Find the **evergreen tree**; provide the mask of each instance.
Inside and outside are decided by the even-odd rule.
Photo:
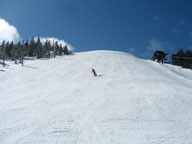
[[[28,56],[29,52],[29,46],[28,39],[25,43],[25,52],[24,56]]]
[[[185,68],[192,68],[192,51],[188,50],[184,52],[183,49],[179,49],[177,53],[172,55],[172,64],[175,65],[181,66]]]
[[[10,57],[10,49],[9,45],[10,47],[9,41],[7,42],[6,43],[5,48],[6,46],[5,50],[6,48],[6,53],[5,51],[6,55],[6,56]]]
[[[9,45],[9,47],[7,51],[7,55],[10,59],[12,57],[11,52],[14,48],[14,45],[13,40]]]
[[[32,38],[29,45],[28,50],[28,56],[34,56],[35,48],[36,48],[36,44],[34,38],[32,36]]]
[[[17,60],[18,56],[17,46],[15,44],[13,48],[11,51],[11,59],[15,61],[15,64],[17,64]]]
[[[53,39],[53,47],[52,45],[53,52],[53,56],[55,59],[56,55],[56,49],[55,44]]]
[[[183,49],[179,49],[176,55],[179,57],[185,57],[185,51],[184,53]]]
[[[58,55],[59,45],[58,46],[58,41],[56,41],[55,44],[55,54]]]
[[[5,41],[3,41],[1,46],[0,53],[0,58],[2,59],[3,63],[3,68],[5,66],[5,62],[6,54],[6,46]]]
[[[36,49],[36,53],[37,59],[42,58],[42,47],[43,49],[42,44],[40,40],[40,36],[39,34],[37,38]]]
[[[49,58],[51,54],[51,45],[50,41],[46,40],[45,44],[44,45],[45,51],[44,55],[48,56]]]
[[[3,41],[2,44],[1,46],[0,44],[0,60],[1,58],[3,62],[3,66],[5,66],[5,60],[6,58],[10,58],[15,61],[15,65],[16,64],[18,59],[20,64],[21,62],[23,66],[23,62],[24,58],[26,56],[32,57],[30,56],[36,56],[38,60],[40,58],[41,58],[45,56],[51,57],[52,54],[55,59],[56,55],[68,54],[72,54],[72,52],[66,45],[63,48],[61,44],[58,44],[58,41],[54,41],[54,39],[52,44],[50,40],[47,40],[43,45],[41,42],[40,35],[37,36],[37,41],[32,37],[29,43],[28,44],[28,39],[25,43],[23,39],[22,44],[20,40],[17,44],[12,43],[14,42],[12,41],[11,43]]]
[[[64,54],[68,54],[66,55],[70,54],[70,52],[67,46],[66,44],[63,51],[64,51]]]
[[[63,50],[62,44],[60,44],[58,52],[60,56],[61,54],[62,56]]]
[[[22,65],[22,67],[24,63],[24,59],[26,51],[26,44],[25,44],[23,39],[22,44],[20,50],[20,62]]]
[[[16,48],[17,47],[16,51],[17,50],[18,57],[19,61],[19,63],[22,63],[22,56],[23,58],[22,54],[23,56],[22,52],[23,54],[22,50],[22,46],[20,40],[17,44]]]

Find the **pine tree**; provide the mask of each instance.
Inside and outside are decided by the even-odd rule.
[[[179,57],[184,57],[185,55],[184,51],[182,50],[184,49],[179,49],[176,55]]]
[[[20,40],[17,45],[17,51],[18,55],[19,63],[22,63],[22,54],[23,56],[22,51],[22,46]]]
[[[51,50],[51,45],[50,41],[46,40],[45,44],[44,45],[45,51],[44,55],[45,55],[49,57],[50,57],[51,53],[50,54]]]
[[[60,56],[61,54],[62,56],[63,50],[62,44],[60,44],[58,52]]]
[[[55,59],[56,56],[56,49],[55,44],[53,39],[53,45],[52,47],[53,51],[53,55]]]
[[[58,41],[56,41],[55,44],[55,54],[58,55],[59,45],[58,46]]]
[[[13,40],[9,45],[9,47],[7,51],[7,55],[10,59],[12,56],[11,52],[14,48],[14,45]]]
[[[1,46],[0,44],[0,60],[1,58],[3,62],[2,63],[4,67],[5,65],[5,60],[6,58],[10,58],[15,61],[15,65],[16,64],[18,59],[20,64],[21,62],[23,66],[24,57],[27,56],[31,57],[32,56],[36,56],[38,60],[40,58],[47,56],[50,58],[53,54],[54,59],[56,56],[57,55],[68,54],[72,54],[72,52],[68,47],[66,44],[63,48],[61,44],[58,44],[58,41],[55,41],[55,43],[53,39],[53,43],[49,40],[46,41],[45,44],[42,44],[41,42],[40,35],[37,36],[37,41],[32,37],[29,43],[28,44],[28,39],[25,43],[23,39],[22,44],[20,40],[17,44],[14,44],[13,41],[11,42],[12,43],[3,41],[2,44]]]
[[[192,51],[188,50],[184,52],[183,49],[179,49],[177,53],[172,55],[172,64],[175,65],[181,66],[185,68],[192,68]]]
[[[15,61],[15,64],[17,64],[17,60],[18,56],[17,46],[15,44],[13,48],[11,51],[11,59]]]
[[[29,52],[29,45],[28,40],[26,40],[25,45],[25,52],[24,56],[28,56]]]
[[[26,46],[24,42],[24,40],[22,41],[21,50],[20,63],[21,63],[23,67],[24,63],[24,59],[26,51],[26,47],[24,46]]]
[[[69,50],[67,46],[66,44],[63,51],[64,51],[64,54],[68,54],[66,55],[70,54]]]
[[[28,50],[28,56],[34,56],[34,53],[36,48],[36,44],[34,38],[32,36],[32,38],[29,45]]]
[[[42,51],[42,44],[40,40],[40,35],[38,35],[36,45],[36,53],[37,59],[42,58],[42,54],[43,56]]]
[[[5,50],[6,48],[6,53],[5,51],[6,55],[6,56],[10,57],[10,49],[9,45],[10,47],[9,41],[7,42],[6,43],[5,48],[6,46]]]
[[[6,46],[5,41],[3,41],[1,46],[0,53],[0,58],[2,59],[3,63],[3,68],[5,66],[5,62],[6,54]]]

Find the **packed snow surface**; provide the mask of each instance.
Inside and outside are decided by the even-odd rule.
[[[0,67],[0,144],[192,144],[192,71],[188,69],[183,68],[166,64],[161,64],[148,60],[139,59],[129,54],[121,52],[105,51],[80,52],[70,56],[59,56],[54,59],[26,60],[24,67],[8,62],[6,68]],[[91,70],[93,67],[100,76],[94,78]]]

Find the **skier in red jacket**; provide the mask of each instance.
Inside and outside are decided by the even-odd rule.
[[[94,68],[92,68],[92,73],[95,75],[93,76],[97,76],[96,72]]]

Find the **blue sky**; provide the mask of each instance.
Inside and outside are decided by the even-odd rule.
[[[171,55],[180,48],[187,49],[192,49],[192,0],[0,0],[0,17],[6,21],[6,22],[15,27],[19,35],[23,40],[39,34],[43,37],[55,37],[62,40],[62,39],[69,43],[74,47],[76,52],[105,49],[106,50],[116,50],[131,53],[138,57],[150,59],[155,50],[162,50]]]

